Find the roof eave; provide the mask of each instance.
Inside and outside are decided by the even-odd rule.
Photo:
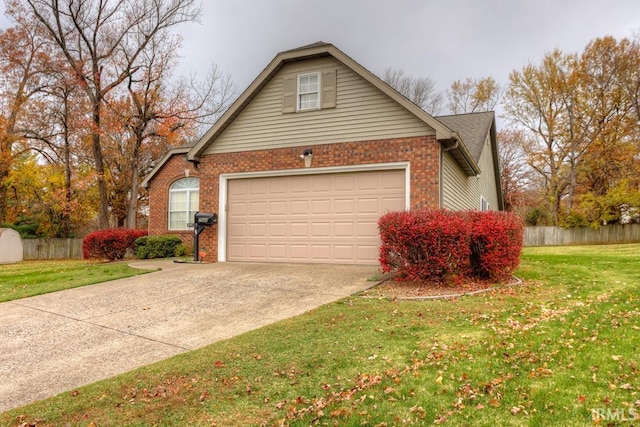
[[[443,139],[439,141],[445,146],[445,151],[449,151],[457,162],[468,176],[476,176],[481,173],[481,169],[468,150],[461,137],[457,132],[451,132],[449,139]]]
[[[503,211],[505,207],[504,204],[504,195],[502,190],[501,173],[500,162],[498,150],[496,122],[494,116],[489,132],[491,142],[492,152],[492,156],[494,165],[495,177],[494,176],[495,181],[498,203],[498,207],[500,211]]]
[[[187,154],[192,147],[179,147],[177,148],[173,148],[167,152],[163,158],[158,162],[147,176],[143,180],[140,185],[142,187],[148,189],[150,185],[150,182],[157,173],[161,170],[164,165],[172,156],[180,154]]]

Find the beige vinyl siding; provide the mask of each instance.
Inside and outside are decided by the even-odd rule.
[[[494,210],[498,209],[498,195],[495,182],[495,176],[493,175],[494,171],[498,171],[498,166],[494,164],[491,147],[491,142],[490,138],[487,138],[481,155],[478,164],[482,172],[479,181],[481,195],[489,202],[490,209]]]
[[[467,176],[449,153],[444,151],[442,161],[442,170],[443,174],[442,181],[442,206],[447,209],[454,210],[479,209],[480,199],[480,194],[477,187],[476,178]]]
[[[488,201],[490,210],[494,210],[498,209],[498,205],[497,192],[495,186],[495,179],[493,175],[493,161],[491,153],[490,139],[487,135],[482,153],[478,162],[481,172],[480,177],[472,176],[467,176],[449,153],[444,152],[442,162],[442,206],[447,209],[454,210],[465,210],[469,209],[476,210],[481,210],[481,197],[483,197]]]
[[[209,148],[205,154],[258,150],[319,144],[431,135],[436,132],[333,57],[318,59],[288,64],[276,75]],[[283,78],[303,73],[336,69],[337,78],[336,108],[289,113],[283,113]]]

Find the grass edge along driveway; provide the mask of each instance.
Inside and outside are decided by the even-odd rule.
[[[153,271],[133,268],[128,265],[129,261],[111,262],[67,260],[53,260],[51,261],[24,261],[20,263],[0,265],[0,302],[5,302],[27,297],[74,288],[147,273]]]
[[[633,424],[632,418],[640,418],[640,388],[637,356],[640,336],[640,245],[525,249],[519,274],[527,284],[454,300],[424,301],[395,301],[350,297],[276,324],[21,408],[0,414],[0,425],[135,425],[375,425],[379,426],[441,424],[458,425],[550,425]]]

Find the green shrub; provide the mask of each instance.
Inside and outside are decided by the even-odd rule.
[[[135,256],[139,259],[148,259],[172,257],[177,255],[178,247],[183,244],[181,239],[177,236],[173,235],[158,235],[156,236],[145,236],[141,237],[136,240],[136,249]]]
[[[190,247],[184,243],[180,243],[176,248],[175,252],[175,256],[179,257],[192,255],[192,252]]]

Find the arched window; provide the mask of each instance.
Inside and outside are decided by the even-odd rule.
[[[174,182],[169,189],[169,207],[168,230],[187,230],[187,223],[194,221],[194,215],[199,209],[199,178],[184,178]]]

